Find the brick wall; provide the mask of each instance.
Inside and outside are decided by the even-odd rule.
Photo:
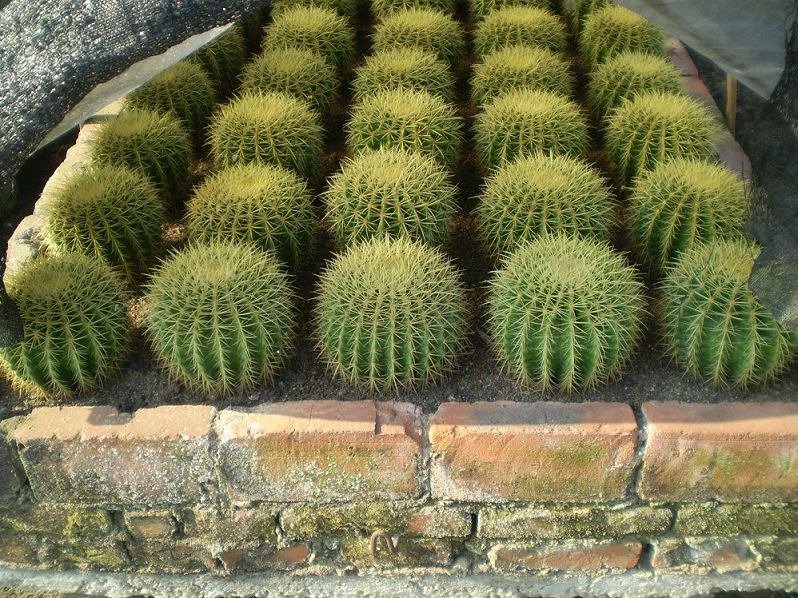
[[[23,567],[74,567],[115,570],[223,572],[303,568],[317,573],[375,568],[422,567],[464,572],[622,571],[635,568],[677,572],[798,571],[798,405],[782,403],[708,405],[650,402],[635,412],[629,405],[602,403],[448,403],[428,418],[410,403],[304,401],[218,410],[208,406],[166,406],[125,414],[108,407],[47,407],[0,423],[0,564]]]

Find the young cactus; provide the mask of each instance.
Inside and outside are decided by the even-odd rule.
[[[455,7],[455,0],[370,0],[371,11],[378,20],[382,19],[393,13],[411,8],[432,9],[448,14],[453,14]]]
[[[488,171],[520,156],[537,152],[552,153],[580,157],[585,153],[588,140],[587,122],[578,105],[563,96],[549,92],[522,89],[509,92],[495,99],[477,116],[475,126],[475,144],[483,167]]]
[[[588,88],[588,99],[593,113],[602,118],[607,116],[625,100],[645,92],[680,93],[683,88],[681,73],[670,63],[662,57],[636,52],[623,52],[599,65],[592,74]]]
[[[601,175],[583,161],[574,158],[538,153],[503,165],[489,178],[476,210],[480,235],[494,256],[505,256],[521,245],[542,235],[562,233],[607,241],[615,207],[612,195]]]
[[[277,166],[256,164],[245,164],[225,168],[209,176],[195,192],[187,205],[187,226],[189,239],[202,243],[218,240],[252,243],[264,250],[271,250],[285,263],[295,268],[306,255],[311,238],[314,220],[311,200],[307,185],[293,172]]]
[[[582,57],[589,69],[593,70],[608,59],[626,51],[632,51],[664,57],[664,35],[658,28],[638,14],[624,7],[613,5],[609,5],[595,11],[586,19],[579,37],[579,46]]]
[[[741,240],[719,240],[687,250],[668,270],[661,289],[664,301],[664,333],[666,346],[678,365],[699,379],[717,384],[724,383],[740,386],[763,383],[775,377],[787,364],[793,354],[795,339],[779,326],[770,312],[757,301],[748,286],[748,278],[760,249]]]
[[[454,77],[448,65],[440,60],[431,52],[411,47],[399,47],[397,48],[380,51],[366,58],[365,63],[356,70],[353,88],[353,98],[355,102],[361,101],[369,95],[382,91],[401,89],[410,89],[428,92],[450,102],[454,100]]]
[[[323,146],[323,132],[320,117],[306,102],[283,92],[246,92],[229,104],[223,107],[213,120],[210,135],[212,154],[218,168],[248,163],[272,164],[293,170],[303,177],[310,178],[315,176],[320,163]]]
[[[23,340],[0,352],[0,366],[18,390],[38,396],[68,397],[95,388],[119,365],[128,341],[128,324],[125,309],[125,297],[121,283],[103,260],[79,254],[64,254],[37,259],[21,270],[13,279],[13,295],[18,305],[24,331]]]
[[[166,197],[175,197],[185,185],[191,156],[189,139],[185,129],[174,117],[150,111],[138,110],[130,110],[122,113],[102,126],[92,141],[91,148],[92,159],[97,163],[124,166],[144,172]]]
[[[474,33],[474,49],[477,56],[482,57],[501,48],[518,45],[544,48],[561,55],[566,50],[567,42],[566,30],[561,20],[550,11],[528,6],[508,6],[491,12],[478,24]]]
[[[367,97],[353,109],[352,117],[347,126],[347,143],[352,154],[382,147],[399,147],[411,150],[417,150],[430,156],[446,167],[453,168],[459,154],[462,139],[461,134],[462,123],[454,107],[438,97],[427,92],[404,89],[380,92]]]
[[[748,209],[748,204],[742,179],[724,167],[692,159],[677,159],[661,163],[652,170],[645,172],[636,180],[629,206],[630,232],[633,242],[644,261],[657,270],[661,270],[677,255],[699,244],[710,242],[715,238],[741,237]]]
[[[343,247],[371,237],[403,236],[435,246],[443,244],[447,240],[451,222],[456,206],[456,188],[449,182],[447,172],[430,157],[417,152],[397,147],[380,149],[364,153],[345,162],[340,172],[331,178],[329,188],[325,194],[327,210],[326,219],[339,246]]]
[[[243,76],[242,88],[243,92],[283,92],[308,102],[324,119],[337,100],[340,84],[339,76],[335,68],[316,52],[304,49],[288,48],[266,51],[248,65]]]
[[[272,4],[271,13],[275,17],[286,11],[299,6],[304,7],[317,7],[335,11],[341,16],[351,20],[356,16],[357,8],[357,0],[273,0]]]
[[[629,358],[640,332],[644,308],[643,287],[635,271],[620,254],[615,253],[605,243],[583,238],[559,235],[541,237],[517,249],[507,260],[492,282],[489,304],[489,326],[497,351],[506,367],[524,383],[533,385],[543,390],[557,389],[562,392],[593,387],[614,375]]]
[[[278,262],[272,255],[247,244],[216,241],[208,244],[197,244],[172,255],[156,272],[148,289],[147,300],[149,307],[147,327],[155,354],[170,376],[193,390],[209,395],[221,395],[248,388],[259,382],[269,379],[285,359],[293,338],[294,310],[290,285]]]
[[[464,344],[466,328],[466,304],[457,273],[440,252],[423,244],[401,237],[396,239],[371,239],[353,246],[338,256],[322,274],[316,312],[321,354],[338,376],[352,383],[377,388],[411,386],[436,381],[451,369]]]
[[[509,46],[495,51],[485,56],[482,62],[474,65],[471,82],[472,98],[477,108],[482,108],[496,98],[508,92],[525,88],[533,90],[547,91],[568,97],[573,92],[573,74],[568,63],[560,55],[544,48],[524,46]]]
[[[550,0],[468,0],[469,13],[471,22],[477,24],[493,11],[512,6],[523,6],[549,10],[552,8]]]
[[[56,192],[46,214],[46,241],[54,253],[79,253],[103,259],[130,278],[134,273],[143,269],[160,245],[165,217],[161,200],[155,187],[143,173],[122,166],[98,165],[93,168],[71,175]]]
[[[298,6],[279,12],[270,25],[266,27],[263,50],[271,50],[293,48],[303,49],[317,52],[338,69],[343,69],[352,55],[354,48],[354,35],[347,18],[338,15],[335,11],[317,6]]]
[[[685,95],[657,92],[646,92],[625,102],[611,114],[606,128],[605,141],[608,153],[618,175],[625,182],[631,181],[645,171],[653,168],[661,161],[677,158],[713,159],[715,155],[714,141],[717,125],[713,116],[703,105]]]
[[[449,65],[457,65],[466,45],[463,34],[458,24],[451,16],[432,9],[411,8],[393,13],[385,18],[376,25],[373,40],[373,50],[377,52],[402,47],[412,47],[432,52]]]

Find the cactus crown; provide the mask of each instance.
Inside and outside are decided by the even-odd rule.
[[[243,77],[242,88],[244,92],[284,92],[306,101],[323,116],[326,116],[337,99],[339,87],[339,78],[336,69],[317,53],[306,49],[288,48],[264,52],[247,66]]]
[[[587,18],[579,37],[579,46],[581,55],[591,70],[595,69],[602,62],[625,51],[632,51],[660,56],[664,56],[664,36],[661,30],[638,14],[624,7],[613,5],[609,5],[592,12]]]
[[[345,162],[341,171],[331,179],[329,188],[325,194],[327,209],[325,217],[339,245],[346,246],[369,237],[404,236],[433,245],[442,245],[448,237],[450,222],[456,207],[456,188],[449,182],[447,173],[431,157],[401,148],[382,148],[359,155]]]
[[[705,381],[743,386],[762,383],[775,377],[789,362],[795,347],[795,339],[780,327],[771,314],[756,300],[748,286],[748,279],[759,249],[743,240],[717,240],[686,251],[668,270],[661,287],[664,299],[664,335],[669,352],[680,366],[695,376]]]
[[[501,163],[512,160],[519,156],[539,151],[581,157],[586,149],[588,137],[587,123],[578,105],[566,98],[550,92],[521,89],[509,92],[493,100],[477,117],[475,125],[475,142],[483,167],[488,170],[498,167]]]
[[[207,74],[213,84],[219,97],[223,97],[230,93],[237,85],[238,77],[245,60],[246,42],[243,25],[234,25],[229,30],[201,48],[191,56],[190,60],[200,65]]]
[[[56,193],[46,216],[47,243],[58,253],[81,253],[105,259],[111,266],[118,268],[129,277],[146,263],[160,245],[164,218],[162,203],[154,186],[143,173],[122,166],[99,165],[71,176]]]
[[[304,7],[317,7],[335,11],[341,16],[351,19],[355,17],[357,6],[356,0],[273,0],[271,9],[272,13],[275,17],[285,11],[299,6]]]
[[[315,6],[299,6],[281,11],[266,29],[263,45],[264,50],[299,48],[317,52],[340,70],[344,67],[352,54],[354,47],[354,34],[346,18],[338,15],[335,11]]]
[[[289,283],[278,262],[272,255],[247,244],[215,241],[208,244],[197,244],[172,255],[156,272],[148,289],[148,330],[155,353],[169,375],[195,390],[214,395],[248,388],[257,382],[270,379],[275,371],[284,361],[293,337],[294,309]]]
[[[528,157],[522,157],[499,168],[488,180],[483,194],[477,207],[478,225],[483,240],[495,256],[507,255],[523,244],[541,235],[562,233],[607,240],[615,206],[612,196],[600,174],[581,160],[564,156],[556,156],[539,153]]]
[[[681,157],[703,159],[713,159],[715,155],[714,138],[718,127],[713,116],[702,104],[683,95],[659,92],[647,92],[636,96],[625,102],[610,115],[606,129],[606,147],[619,176],[625,181],[630,181],[663,160]]]
[[[417,150],[432,157],[444,166],[453,167],[460,151],[462,122],[454,107],[438,97],[423,91],[401,89],[379,92],[366,98],[354,108],[351,119],[347,125],[347,140],[350,151],[354,153],[382,147],[400,147],[411,150]]]
[[[367,58],[364,64],[356,70],[353,88],[355,102],[361,101],[367,96],[384,90],[409,89],[426,91],[447,101],[453,101],[455,80],[447,64],[438,59],[434,53],[412,47],[399,47],[394,49],[382,50]]]
[[[742,179],[724,167],[692,159],[675,159],[657,165],[654,169],[644,173],[637,179],[630,201],[630,231],[633,241],[644,260],[657,269],[661,269],[678,254],[700,243],[705,243],[716,239],[741,236],[747,212],[747,200]]]
[[[382,19],[396,12],[412,8],[417,8],[435,10],[448,14],[453,14],[455,7],[455,0],[370,0],[370,4],[372,12],[377,19]]]
[[[439,251],[401,237],[396,239],[371,239],[353,246],[338,256],[322,274],[317,307],[317,318],[321,353],[339,376],[353,383],[375,387],[400,387],[435,381],[449,371],[464,345],[466,310],[462,289],[456,272]]]
[[[296,267],[306,253],[310,243],[314,219],[310,195],[306,183],[293,172],[277,166],[256,164],[245,164],[222,169],[206,179],[189,201],[187,207],[187,225],[189,238],[196,241],[226,240],[253,243],[265,250],[271,250],[285,263],[292,267]]]
[[[223,107],[214,119],[211,128],[211,148],[217,166],[222,167],[251,162],[272,164],[295,170],[300,176],[308,178],[315,176],[320,162],[323,145],[323,131],[319,115],[306,102],[283,92],[246,92],[229,104]]]
[[[642,288],[634,269],[604,243],[583,238],[558,235],[540,237],[516,250],[497,274],[491,286],[489,326],[498,352],[507,367],[525,383],[533,384],[544,390],[556,387],[562,392],[591,387],[613,375],[628,359],[640,331],[644,307]]]
[[[435,53],[440,59],[449,64],[456,64],[464,50],[465,40],[457,22],[447,14],[432,9],[410,8],[390,14],[376,25],[373,41],[374,52],[401,47],[413,47]]]
[[[594,113],[599,116],[603,117],[622,104],[624,100],[644,92],[680,93],[682,89],[682,75],[676,68],[662,57],[636,52],[623,52],[599,65],[592,74],[588,89],[589,102]]]
[[[470,18],[472,23],[476,24],[483,20],[487,15],[493,11],[512,6],[525,6],[548,10],[552,8],[550,0],[468,0]]]
[[[471,83],[473,100],[477,107],[481,108],[495,98],[508,92],[524,88],[553,92],[565,96],[570,96],[573,86],[573,75],[567,62],[559,55],[544,48],[523,46],[510,46],[495,51],[485,56],[482,62],[474,65]]]
[[[510,46],[519,45],[545,48],[556,53],[563,53],[566,48],[566,33],[564,25],[558,17],[549,11],[529,6],[509,6],[490,12],[477,27],[474,34],[474,47],[476,55],[482,57],[498,49]]]
[[[91,150],[93,160],[99,163],[124,166],[143,172],[167,195],[175,195],[185,182],[190,161],[190,146],[188,136],[181,124],[171,116],[143,110],[126,110],[117,117],[109,121],[102,126],[93,140]]]
[[[39,395],[67,396],[86,391],[100,384],[119,364],[128,340],[128,327],[124,304],[125,298],[121,283],[103,260],[79,254],[64,254],[35,260],[20,271],[14,278],[13,290],[23,324],[24,334],[20,342],[3,351],[0,357],[2,367],[17,389]]]

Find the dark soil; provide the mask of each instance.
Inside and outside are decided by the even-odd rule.
[[[461,194],[461,210],[456,219],[454,235],[446,249],[463,276],[474,317],[469,351],[462,357],[456,371],[439,384],[414,391],[404,390],[373,391],[354,387],[331,377],[314,348],[312,317],[315,279],[323,264],[333,255],[329,240],[321,227],[311,261],[295,276],[301,315],[295,354],[271,383],[221,399],[210,401],[219,406],[251,406],[259,403],[311,399],[357,400],[364,399],[408,401],[420,405],[425,412],[433,412],[442,401],[457,401],[608,401],[635,404],[650,400],[675,400],[689,402],[753,401],[798,401],[798,372],[793,368],[778,381],[765,387],[745,390],[709,386],[695,381],[670,365],[652,325],[646,333],[633,359],[616,380],[596,389],[567,395],[542,392],[522,386],[503,370],[491,351],[484,328],[484,310],[485,288],[494,266],[476,240],[471,214],[482,180],[473,152],[471,132],[473,108],[468,101],[468,79],[470,60],[466,57],[460,65],[459,96],[461,112],[466,121],[467,136],[462,160],[455,174]],[[84,404],[110,404],[124,411],[165,404],[207,403],[209,399],[168,380],[159,368],[147,346],[141,329],[137,328],[131,353],[120,371],[97,392],[81,396],[73,402]],[[340,108],[328,121],[328,144],[324,176],[336,170],[345,151],[344,124],[348,118],[348,84]],[[0,383],[0,394],[12,413],[24,411],[37,402],[16,394]],[[361,14],[357,22],[359,56],[368,51],[372,25],[367,14]],[[600,134],[594,126],[593,150],[589,157],[598,167],[608,172],[601,148]],[[572,61],[578,76],[578,100],[582,100],[585,78],[572,51]],[[620,227],[614,243],[621,250],[627,249]],[[19,210],[22,215],[30,212],[33,194]],[[56,164],[46,163],[39,166],[41,173],[52,171]],[[134,301],[132,313],[140,311],[140,304]],[[654,288],[655,281],[648,275],[649,288]],[[319,193],[323,188],[323,177],[317,186]],[[656,304],[653,296],[650,311],[654,311]],[[624,191],[618,190],[622,204]]]

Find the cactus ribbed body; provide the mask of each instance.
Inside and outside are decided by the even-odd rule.
[[[569,157],[536,154],[528,157],[522,157],[499,168],[488,180],[483,194],[477,207],[478,227],[483,240],[495,256],[507,255],[521,245],[541,235],[562,233],[607,240],[614,210],[613,198],[601,175],[581,160]]]
[[[474,33],[474,49],[477,56],[481,57],[502,48],[518,45],[544,48],[556,53],[563,53],[566,49],[567,41],[566,30],[561,20],[551,12],[543,9],[526,6],[509,6],[491,12],[478,24]]]
[[[325,195],[327,208],[326,219],[337,242],[342,247],[371,237],[404,236],[433,245],[441,245],[447,240],[456,205],[456,188],[449,182],[447,172],[430,157],[417,152],[396,148],[384,148],[362,154],[344,163],[342,170],[331,179],[329,188]]]
[[[717,238],[739,237],[742,233],[748,209],[748,205],[743,181],[735,174],[721,166],[691,159],[677,159],[659,164],[655,169],[643,173],[636,181],[629,205],[630,231],[632,239],[639,253],[648,264],[659,270],[680,253],[698,244],[709,242]]]
[[[552,8],[550,0],[468,0],[470,19],[472,23],[476,24],[483,20],[492,11],[511,6],[522,6],[531,7],[548,10]]]
[[[577,34],[582,28],[586,19],[594,12],[608,5],[611,0],[559,0],[560,8],[563,15],[572,33]]]
[[[623,52],[630,51],[651,54],[657,56],[664,56],[664,33],[654,25],[636,13],[624,7],[613,5],[608,5],[591,13],[584,22],[579,38],[579,48],[583,59],[590,70],[595,69],[598,65]]]
[[[221,97],[227,96],[237,86],[238,78],[245,60],[246,40],[243,25],[234,25],[231,29],[200,49],[191,56],[190,60],[200,65],[207,74],[212,82],[216,87],[217,94]]]
[[[65,254],[36,260],[27,266],[13,278],[13,296],[18,305],[24,331],[23,340],[1,352],[2,367],[16,388],[40,395],[69,396],[94,388],[118,366],[127,344],[128,328],[122,285],[107,264],[99,259],[79,254]]]
[[[211,175],[197,189],[187,205],[187,224],[189,239],[205,243],[216,240],[253,243],[265,250],[273,250],[281,260],[292,267],[297,266],[306,255],[310,244],[314,219],[310,196],[306,183],[293,172],[277,166],[256,164],[246,164],[223,169]]]
[[[418,242],[400,239],[372,239],[353,246],[337,257],[321,277],[317,314],[321,353],[338,375],[352,383],[381,388],[416,385],[438,380],[450,369],[464,345],[466,306],[457,273],[438,251]]]
[[[487,170],[495,168],[522,155],[528,155],[539,151],[543,152],[581,157],[587,148],[588,132],[586,120],[578,105],[566,98],[550,92],[520,89],[496,98],[476,117],[475,136],[476,147],[483,167]]]
[[[493,281],[489,306],[489,325],[497,351],[508,369],[522,381],[545,390],[555,388],[563,392],[591,387],[608,379],[627,361],[640,331],[644,307],[642,288],[634,270],[621,255],[615,253],[604,243],[578,237],[544,236],[521,247],[511,254]]]
[[[447,64],[454,65],[459,61],[465,45],[463,34],[457,22],[450,16],[439,11],[429,9],[411,8],[393,13],[376,24],[373,42],[374,52],[402,47],[412,47],[432,52]]]
[[[354,101],[359,102],[369,95],[382,91],[401,89],[410,89],[429,92],[447,101],[453,101],[455,80],[448,65],[439,59],[431,52],[411,47],[399,47],[399,48],[380,51],[367,58],[364,64],[356,70],[353,88]]]
[[[156,272],[149,286],[147,300],[150,307],[147,323],[152,345],[159,360],[170,375],[190,388],[213,396],[247,388],[260,381],[268,380],[284,361],[293,337],[294,309],[289,283],[278,262],[273,256],[250,245],[227,242],[213,242],[191,246],[171,256]]]
[[[668,270],[661,289],[664,301],[664,328],[666,344],[675,361],[692,375],[709,382],[739,385],[757,384],[773,378],[784,368],[793,354],[796,340],[781,328],[770,313],[756,299],[748,286],[748,279],[759,249],[742,240],[728,241],[724,240],[698,246],[685,252]]]
[[[471,83],[473,101],[479,109],[494,99],[508,92],[526,88],[533,90],[547,91],[570,97],[573,87],[573,75],[568,64],[560,55],[543,48],[524,46],[511,46],[500,49],[485,56],[482,62],[474,65]]]
[[[435,10],[448,14],[453,14],[455,6],[455,0],[370,0],[371,11],[378,20],[386,17],[393,13],[412,8],[417,8]]]
[[[317,52],[337,68],[342,69],[346,64],[354,51],[354,35],[347,18],[341,16],[332,10],[315,6],[300,6],[287,9],[278,13],[271,24],[266,28],[263,51],[290,48],[304,49]]]
[[[214,119],[211,128],[211,140],[212,154],[218,167],[224,167],[248,163],[272,164],[292,169],[301,176],[308,178],[315,176],[320,162],[323,145],[323,131],[319,115],[304,101],[282,92],[270,92],[264,93],[248,92],[222,108]]]
[[[431,156],[444,166],[453,167],[458,157],[462,139],[461,134],[462,122],[454,107],[438,97],[423,91],[401,89],[376,93],[367,97],[353,109],[352,117],[347,126],[347,141],[350,152],[355,153],[386,147],[399,147],[409,150],[416,150]]]

